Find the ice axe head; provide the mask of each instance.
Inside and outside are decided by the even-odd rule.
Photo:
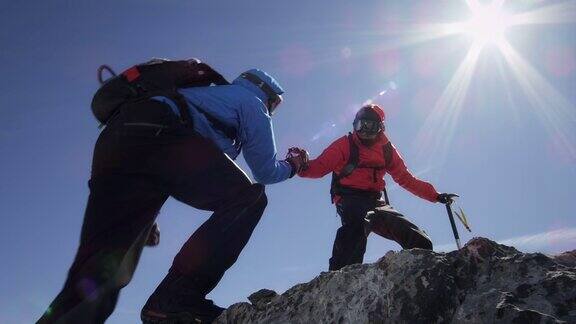
[[[455,198],[457,198],[460,196],[456,194],[447,194],[448,199],[448,203],[447,204],[449,205],[453,203]]]

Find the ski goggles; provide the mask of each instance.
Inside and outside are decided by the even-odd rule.
[[[354,123],[354,130],[357,132],[369,135],[375,135],[382,131],[384,131],[385,128],[383,123],[381,122],[368,119],[357,119]]]
[[[282,95],[278,94],[265,82],[255,75],[250,73],[243,73],[240,77],[244,78],[260,88],[264,92],[268,99],[266,105],[268,109],[270,115],[274,115],[273,114],[275,110],[283,100]]]

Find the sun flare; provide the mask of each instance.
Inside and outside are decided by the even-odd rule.
[[[419,39],[410,33],[410,39],[418,39],[428,41],[445,37],[462,36],[472,39],[467,55],[449,82],[423,125],[416,142],[420,158],[429,159],[430,165],[437,160],[440,164],[445,161],[458,121],[459,114],[464,107],[466,97],[473,79],[481,75],[476,67],[479,57],[484,54],[499,55],[504,58],[504,65],[500,67],[501,75],[511,74],[517,86],[529,103],[530,107],[543,123],[551,139],[561,149],[570,161],[576,161],[576,138],[573,130],[576,112],[568,99],[549,82],[546,77],[515,49],[509,39],[515,36],[509,32],[510,27],[520,28],[527,25],[562,24],[574,24],[576,20],[576,1],[568,0],[553,4],[542,4],[529,11],[521,11],[512,1],[500,0],[465,0],[469,10],[467,19],[454,22],[421,25]],[[483,52],[485,47],[493,47],[495,51]]]
[[[477,44],[486,45],[494,44],[500,46],[505,40],[505,33],[507,29],[512,23],[512,15],[508,14],[501,6],[495,3],[487,5],[476,5],[471,8],[472,14],[471,19],[461,24],[462,32],[471,36]]]

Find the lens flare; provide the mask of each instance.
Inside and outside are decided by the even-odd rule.
[[[489,45],[496,48],[504,59],[504,63],[495,66],[504,80],[504,86],[508,87],[508,79],[513,79],[523,92],[531,104],[532,111],[539,117],[549,134],[563,151],[570,161],[576,161],[576,139],[573,130],[576,117],[572,104],[514,49],[505,37],[507,29],[512,26],[543,24],[562,24],[576,22],[576,1],[568,2],[540,7],[532,11],[510,14],[503,9],[505,0],[495,0],[488,4],[481,3],[477,0],[466,0],[472,17],[468,21],[442,24],[443,32],[429,31],[429,35],[467,35],[473,38],[471,48],[427,118],[416,140],[415,145],[421,158],[429,157],[428,163],[443,163],[447,154],[468,89],[471,79],[476,73],[475,67],[482,49]],[[511,109],[515,108],[511,96],[507,90]],[[517,117],[521,113],[516,111]],[[569,67],[563,66],[568,71]]]
[[[465,58],[462,62],[438,101],[436,103],[434,108],[427,118],[416,138],[416,144],[418,153],[418,159],[428,161],[427,165],[433,164],[432,159],[443,163],[445,159],[454,134],[457,122],[472,79],[476,69],[477,62],[481,52],[481,46],[478,43],[470,48]]]
[[[565,151],[570,160],[576,161],[576,141],[573,130],[576,122],[576,114],[572,104],[559,92],[530,64],[508,43],[504,43],[501,50],[515,79],[516,79],[527,98],[531,103],[531,107],[536,115],[542,120],[550,136],[554,137]]]
[[[461,44],[469,47],[467,53],[441,94],[430,111],[414,143],[420,156],[425,157],[429,165],[441,165],[448,153],[472,80],[477,77],[481,77],[484,70],[476,69],[480,56],[498,54],[498,59],[492,69],[501,77],[507,103],[506,107],[514,113],[514,121],[518,122],[527,109],[539,118],[555,143],[563,150],[570,161],[576,161],[576,134],[573,130],[576,120],[573,103],[567,99],[535,68],[514,49],[507,38],[515,36],[509,31],[530,25],[557,24],[572,24],[576,22],[576,1],[570,0],[549,4],[542,2],[535,3],[530,10],[522,10],[516,2],[501,0],[465,0],[468,12],[468,19],[451,21],[423,22],[418,20],[407,23],[396,20],[389,22],[377,31],[366,31],[354,34],[355,38],[381,41],[385,37],[385,42],[370,46],[354,46],[354,58],[373,58],[376,72],[385,77],[395,76],[407,63],[402,49],[434,42],[445,41],[449,38],[461,38],[451,43],[448,50],[439,50],[439,59],[426,50],[412,65],[422,77],[441,73],[440,58]],[[572,52],[548,52],[545,66],[552,75],[560,77],[574,73]],[[523,107],[515,105],[512,86],[519,86],[531,107]],[[391,85],[382,91],[378,95],[388,97],[396,87]],[[377,101],[380,97],[368,98],[365,103]],[[460,42],[465,37],[472,38],[471,42]],[[491,47],[493,51],[482,51],[487,47]],[[395,109],[393,103],[387,109]],[[351,114],[342,114],[343,118]]]

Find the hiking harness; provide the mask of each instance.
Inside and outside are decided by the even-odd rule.
[[[359,148],[353,138],[353,134],[349,133],[347,136],[349,144],[350,152],[346,165],[341,169],[339,173],[333,172],[332,177],[330,194],[333,203],[335,196],[346,195],[373,196],[378,199],[381,193],[372,191],[358,189],[342,186],[340,180],[350,175],[358,168],[364,168],[373,169],[373,173],[374,181],[376,182],[377,171],[382,170],[391,163],[392,157],[392,145],[390,141],[381,147],[384,155],[385,165],[381,166],[368,166],[360,164],[359,158],[360,160]],[[388,206],[389,204],[389,200],[385,187],[383,191],[385,201]]]

